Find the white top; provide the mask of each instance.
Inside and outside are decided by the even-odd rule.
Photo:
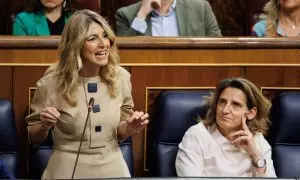
[[[256,133],[254,136],[255,143],[265,159],[267,163],[267,168],[264,174],[260,175],[255,173],[255,167],[253,167],[251,159],[247,152],[231,143],[220,133],[216,127],[209,128],[207,129],[202,122],[201,122],[188,129],[184,136],[182,141],[179,145],[179,150],[176,159],[176,170],[178,176],[189,176],[196,177],[200,176],[221,177],[254,177],[258,176],[267,177],[276,177],[272,159],[271,158],[271,148],[270,146],[261,133]]]

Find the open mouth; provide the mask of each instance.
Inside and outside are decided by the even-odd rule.
[[[103,57],[106,56],[107,52],[108,51],[100,51],[94,54],[97,56]]]

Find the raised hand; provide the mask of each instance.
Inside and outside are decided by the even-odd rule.
[[[154,8],[158,8],[158,10],[161,6],[161,0],[142,0],[142,3],[139,11],[137,15],[137,17],[141,19],[141,20],[145,20],[148,15]]]
[[[256,155],[258,152],[257,148],[254,141],[253,135],[249,129],[246,123],[247,120],[246,117],[242,117],[242,130],[237,131],[230,134],[229,133],[228,139],[230,139],[232,143],[237,145],[245,150],[251,157]]]
[[[42,128],[46,129],[47,130],[48,130],[54,126],[57,122],[60,116],[60,114],[56,108],[52,107],[46,107],[45,110],[44,108],[40,114],[40,118],[42,122]]]
[[[132,116],[125,121],[126,123],[125,130],[128,136],[138,133],[139,133],[144,129],[149,122],[148,117],[149,117],[148,113],[145,113],[141,111],[135,111]]]

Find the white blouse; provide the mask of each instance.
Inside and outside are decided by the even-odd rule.
[[[202,122],[201,122],[188,129],[184,136],[182,141],[179,145],[179,150],[176,159],[176,167],[177,175],[185,177],[188,176],[197,177],[201,176],[218,177],[255,177],[259,176],[266,177],[276,177],[272,159],[271,158],[271,147],[265,139],[261,132],[254,135],[254,140],[256,145],[261,152],[267,163],[266,173],[262,174],[256,174],[255,168],[252,164],[252,161],[247,152],[231,143],[220,133],[216,127],[209,128],[207,129]]]

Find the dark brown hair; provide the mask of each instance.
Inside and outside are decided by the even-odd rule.
[[[247,126],[248,124],[249,129],[252,133],[259,132],[263,133],[265,136],[267,133],[270,125],[269,116],[271,104],[269,100],[265,98],[259,90],[253,83],[246,79],[242,78],[228,78],[230,79],[225,79],[219,82],[216,87],[213,94],[209,98],[209,108],[206,117],[203,122],[206,126],[210,126],[215,125],[216,121],[216,113],[218,101],[221,94],[228,87],[240,89],[242,91],[243,91],[246,97],[246,104],[248,109],[255,107],[257,108],[257,113],[255,117],[251,121],[247,121]]]

